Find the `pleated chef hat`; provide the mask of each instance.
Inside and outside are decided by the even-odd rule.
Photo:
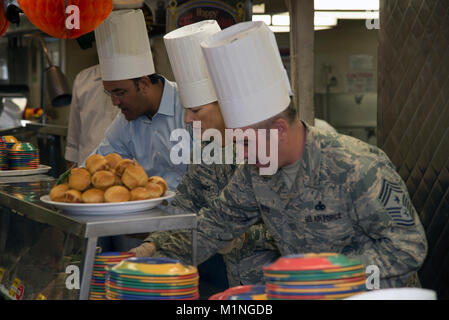
[[[103,81],[109,81],[126,80],[149,75],[155,73],[154,65],[150,45],[143,12],[140,10],[123,10],[113,11],[107,19],[95,30],[95,34],[102,76]]]
[[[270,118],[284,111],[290,103],[289,88],[288,80],[273,33],[263,22],[245,22],[234,25],[216,34],[201,42],[202,51],[216,92],[224,120],[228,128],[238,128],[252,125]]]
[[[207,104],[218,100],[217,99],[214,88],[209,76],[200,45],[201,41],[222,30],[215,20],[206,20],[179,28],[169,33],[164,36],[164,41],[172,68],[178,87],[182,103],[185,108],[191,108]]]

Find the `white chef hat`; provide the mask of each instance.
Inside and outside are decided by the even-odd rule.
[[[263,22],[245,22],[234,25],[216,34],[201,42],[202,51],[216,92],[224,120],[228,128],[237,128],[252,125],[270,118],[284,111],[290,105],[289,83],[273,33]]]
[[[182,27],[169,33],[164,36],[164,41],[178,88],[182,104],[186,108],[191,108],[207,104],[218,100],[217,99],[214,88],[209,76],[200,45],[201,41],[222,30],[215,20],[205,20]]]
[[[140,10],[123,10],[113,11],[107,19],[95,30],[95,34],[102,76],[103,81],[127,80],[149,75],[155,73],[154,65],[150,45],[143,12]]]

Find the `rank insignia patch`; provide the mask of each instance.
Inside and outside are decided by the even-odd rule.
[[[387,211],[394,221],[399,225],[406,226],[410,226],[414,225],[414,220],[411,215],[412,208],[407,196],[401,188],[399,184],[388,181],[384,179],[382,184],[382,188],[378,198],[384,206]]]

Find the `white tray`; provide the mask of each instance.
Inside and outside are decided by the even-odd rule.
[[[175,192],[171,191],[166,191],[165,196],[159,198],[146,200],[133,201],[113,203],[96,203],[92,204],[80,203],[67,203],[51,201],[49,195],[42,196],[40,200],[45,203],[50,204],[60,209],[64,212],[69,214],[84,215],[106,215],[104,214],[113,215],[139,212],[154,208],[165,200],[169,199],[175,196]]]
[[[52,168],[50,166],[42,165],[40,165],[39,168],[35,169],[23,170],[0,170],[0,177],[20,176],[33,175],[45,173],[47,173]]]

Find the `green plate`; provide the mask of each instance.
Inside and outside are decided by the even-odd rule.
[[[271,264],[263,267],[263,271],[296,271],[317,270],[340,269],[361,265],[361,261],[357,259],[353,259],[337,253],[309,253],[307,254],[300,254],[285,256],[281,257]]]
[[[157,297],[170,296],[177,296],[192,295],[198,292],[198,290],[194,290],[183,292],[169,292],[163,293],[143,292],[131,291],[123,290],[112,288],[107,288],[108,294],[123,294],[143,296],[153,296]]]
[[[334,269],[312,270],[293,270],[289,271],[277,270],[265,270],[265,272],[272,274],[299,274],[297,275],[305,274],[303,275],[312,274],[322,274],[327,273],[348,272],[363,272],[365,269],[363,265],[359,265],[351,267]]]

